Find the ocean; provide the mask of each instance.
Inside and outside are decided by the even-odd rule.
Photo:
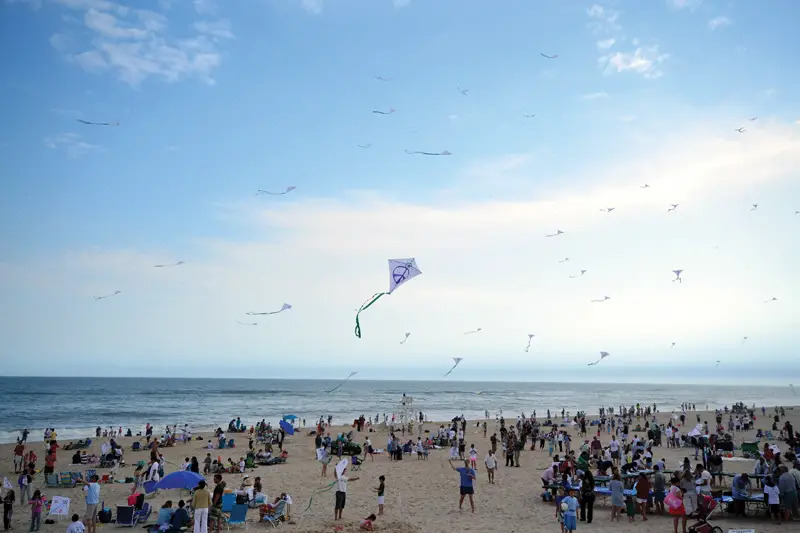
[[[31,439],[40,440],[45,427],[55,427],[61,441],[93,436],[96,426],[131,429],[135,435],[149,422],[160,431],[167,425],[188,423],[195,430],[224,426],[237,415],[250,426],[263,418],[274,423],[283,415],[294,414],[311,424],[320,416],[332,415],[335,424],[349,422],[360,415],[373,416],[398,412],[403,393],[413,399],[414,412],[422,411],[431,420],[448,420],[463,413],[468,419],[482,419],[487,409],[493,417],[501,411],[509,418],[524,412],[529,415],[535,410],[540,417],[549,409],[598,413],[598,407],[656,403],[661,412],[677,409],[681,402],[695,403],[698,409],[721,407],[738,401],[759,406],[796,405],[799,399],[789,387],[652,384],[417,381],[372,381],[352,379],[331,394],[325,392],[341,382],[329,380],[141,378],[65,378],[1,377],[0,382],[0,443],[13,442],[24,427],[32,432]]]

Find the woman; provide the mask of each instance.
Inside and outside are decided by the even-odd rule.
[[[195,473],[199,474],[200,472],[199,462],[196,456],[193,456],[191,459],[190,471],[194,473]]]
[[[665,504],[667,505],[669,514],[673,516],[674,533],[678,533],[678,523],[681,518],[682,520],[682,532],[686,533],[686,523],[687,519],[685,509],[683,503],[683,495],[679,487],[680,479],[674,476],[671,480],[671,485],[669,493],[665,499]]]
[[[685,510],[685,514],[688,516],[693,514],[698,508],[696,485],[694,476],[691,471],[685,471],[682,474],[680,482],[680,489],[683,495],[683,503]]]
[[[169,524],[173,515],[172,502],[171,500],[167,500],[162,506],[159,510],[157,519],[156,523],[159,527],[164,524]]]
[[[587,470],[583,478],[580,491],[580,521],[586,521],[587,523],[591,523],[593,518],[593,507],[595,500],[595,495],[594,491],[595,483],[594,478],[591,471]]]
[[[622,507],[625,505],[624,488],[619,472],[615,472],[609,484],[609,488],[611,492],[611,499],[612,509],[611,520],[620,520],[621,512]]]

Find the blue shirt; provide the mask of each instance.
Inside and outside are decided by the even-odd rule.
[[[577,498],[570,496],[566,496],[562,501],[562,503],[566,503],[568,507],[567,511],[565,511],[565,516],[576,516],[576,512],[579,504]]]
[[[476,474],[473,468],[460,467],[456,469],[460,475],[460,485],[463,487],[473,487],[473,479],[476,475]]]
[[[99,504],[100,498],[100,487],[98,483],[90,483],[85,487],[87,487],[86,502],[87,505],[95,505]]]

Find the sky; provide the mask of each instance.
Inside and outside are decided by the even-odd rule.
[[[329,378],[359,371],[358,379],[440,379],[457,356],[465,359],[447,379],[749,383],[799,383],[800,309],[800,239],[800,71],[796,67],[798,2],[655,0],[648,2],[419,0],[0,0],[0,108],[6,126],[0,134],[0,358],[4,375],[183,376]],[[388,290],[388,258],[415,258],[422,273],[361,314],[362,339],[354,336],[355,310],[374,293]],[[278,310],[286,302],[294,307],[280,314],[252,317],[245,313]],[[612,354],[595,367],[600,350]]]

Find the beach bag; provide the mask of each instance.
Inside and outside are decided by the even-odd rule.
[[[106,524],[111,522],[112,517],[111,508],[104,508],[104,502],[102,502],[100,508],[101,506],[101,511],[98,512],[98,522]]]
[[[542,500],[545,502],[549,502],[553,500],[553,496],[551,492],[547,491],[544,491],[541,495]]]

